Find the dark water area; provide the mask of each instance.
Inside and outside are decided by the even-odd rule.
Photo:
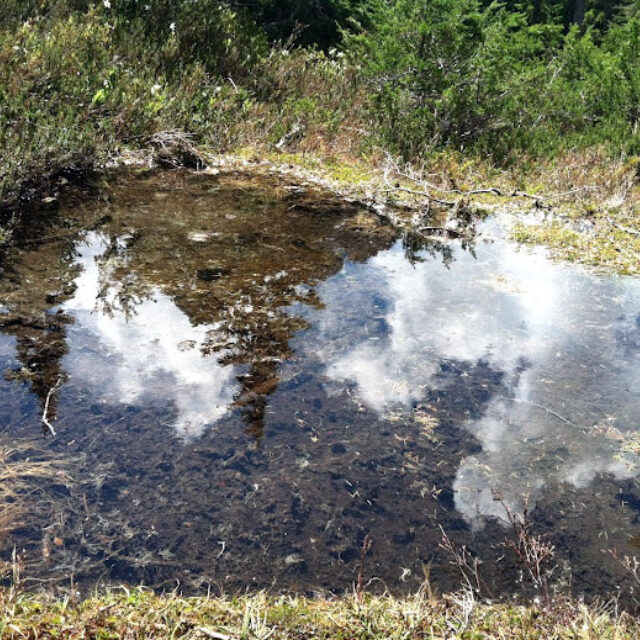
[[[415,591],[428,571],[434,588],[458,588],[461,578],[439,546],[441,528],[483,560],[482,575],[497,595],[522,593],[521,572],[505,546],[505,507],[519,513],[528,499],[533,530],[555,544],[553,581],[571,583],[574,594],[609,594],[624,586],[624,573],[606,550],[634,555],[640,534],[640,282],[551,262],[542,250],[521,249],[506,240],[497,218],[480,223],[474,243],[436,237],[405,238],[372,214],[313,190],[295,187],[276,179],[174,173],[117,179],[98,202],[70,204],[35,227],[27,225],[4,261],[0,282],[0,358],[4,375],[0,382],[0,436],[10,445],[38,438],[42,454],[65,462],[65,480],[42,487],[24,521],[1,539],[2,556],[8,559],[14,546],[21,552],[27,586],[92,586],[98,582],[124,582],[193,592],[267,587],[278,590],[343,592],[355,582],[365,535],[373,541],[365,572],[374,589]],[[46,400],[55,438],[41,421]]]

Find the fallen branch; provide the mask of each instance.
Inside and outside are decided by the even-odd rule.
[[[427,182],[423,180],[402,172],[396,169],[392,172],[398,176],[420,185],[425,186],[431,189],[439,191],[443,193],[461,193],[457,190],[447,190],[437,186],[437,185]]]
[[[608,216],[606,219],[608,223],[619,230],[632,235],[640,236],[640,231],[621,225],[610,218]]]
[[[431,202],[434,202],[441,205],[451,207],[455,206],[459,203],[452,201],[441,200],[434,197],[429,193],[425,191],[423,192],[418,191],[409,189],[404,187],[387,187],[384,191],[388,193],[395,192],[402,192],[414,195],[425,197]]]
[[[56,436],[56,432],[52,424],[48,419],[48,413],[50,402],[52,396],[59,388],[63,380],[60,376],[54,386],[50,388],[47,394],[46,398],[42,417],[42,421],[49,430],[52,436],[54,437]]]
[[[569,195],[583,191],[588,191],[597,189],[597,187],[590,185],[588,185],[583,187],[577,188],[564,192],[549,195],[545,196],[545,199],[552,199]]]
[[[484,187],[476,189],[467,190],[455,189],[446,189],[412,176],[397,169],[393,169],[393,173],[399,177],[403,178],[420,185],[425,189],[424,193],[417,192],[413,190],[396,187],[396,190],[400,190],[417,195],[424,195],[432,199],[432,197],[426,190],[426,188],[442,193],[459,194],[467,197],[480,194],[490,193],[500,197],[516,198],[519,197],[532,199],[539,202],[567,196],[581,191],[597,189],[596,187],[589,185],[554,194],[542,195],[532,194],[522,191],[515,190],[510,193],[505,192],[496,187]],[[458,203],[442,202],[442,204],[452,206]]]
[[[552,415],[566,424],[570,426],[575,426],[572,422],[557,412],[550,408],[530,401],[514,398],[514,401],[522,404],[526,404],[534,407],[544,411],[548,414]]]

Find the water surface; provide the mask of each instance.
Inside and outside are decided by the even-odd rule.
[[[466,544],[485,561],[485,577],[497,594],[520,592],[519,573],[503,547],[505,507],[520,512],[527,500],[535,529],[557,545],[555,580],[571,579],[575,592],[609,593],[622,576],[605,549],[631,553],[640,531],[639,434],[640,283],[632,279],[598,275],[575,266],[550,262],[543,250],[520,249],[506,240],[498,219],[481,223],[474,243],[439,237],[403,237],[375,216],[309,188],[301,189],[273,178],[195,176],[177,173],[116,180],[103,201],[66,207],[6,257],[0,288],[3,310],[0,355],[5,373],[1,386],[0,409],[4,437],[17,441],[42,434],[41,414],[50,388],[61,381],[48,409],[57,435],[45,433],[41,446],[68,461],[71,484],[44,488],[47,498],[35,497],[31,520],[2,541],[6,555],[15,543],[24,551],[26,580],[57,584],[120,581],[186,589],[265,587],[286,590],[345,590],[355,580],[364,536],[374,541],[366,573],[394,591],[416,589],[428,565],[435,587],[456,588],[460,578],[439,547],[441,525],[457,544]],[[41,548],[55,537],[60,541],[45,558]]]

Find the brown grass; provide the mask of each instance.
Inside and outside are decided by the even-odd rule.
[[[37,638],[94,639],[214,639],[218,640],[315,639],[401,640],[418,639],[471,639],[530,640],[538,638],[565,640],[630,640],[640,636],[639,621],[629,615],[617,613],[614,606],[597,605],[589,606],[575,602],[563,602],[549,609],[508,605],[481,604],[465,593],[435,598],[426,587],[414,595],[402,598],[366,595],[360,600],[355,594],[333,599],[267,595],[263,593],[237,597],[204,597],[184,598],[176,594],[156,595],[147,590],[121,588],[102,593],[84,601],[62,600],[0,591],[0,636],[9,640],[33,640]]]
[[[0,444],[0,540],[17,527],[23,525],[38,494],[42,493],[46,488],[47,483],[66,481],[66,476],[63,464],[48,452],[42,450],[35,441],[25,441],[9,444],[5,438]]]

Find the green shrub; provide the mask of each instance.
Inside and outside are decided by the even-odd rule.
[[[371,32],[346,37],[354,61],[364,66],[373,97],[371,109],[377,119],[382,140],[407,158],[415,158],[436,147],[486,154],[502,162],[521,152],[547,154],[571,147],[607,143],[616,151],[634,151],[637,146],[638,98],[640,67],[638,52],[638,18],[611,27],[598,43],[589,30],[583,34],[577,26],[564,33],[561,24],[529,24],[526,14],[510,11],[497,3],[484,8],[475,0],[396,0],[390,3],[374,2],[371,6]]]

